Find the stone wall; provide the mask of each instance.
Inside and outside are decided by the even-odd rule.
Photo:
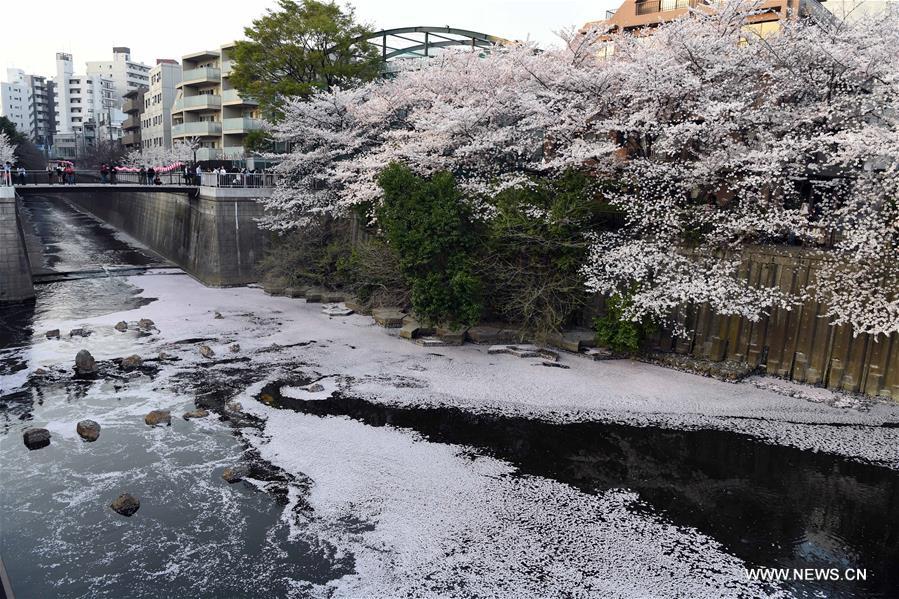
[[[124,232],[180,267],[205,284],[213,286],[234,286],[257,281],[257,265],[263,256],[269,237],[256,226],[255,219],[262,215],[262,206],[252,198],[265,190],[201,188],[199,194],[195,188],[180,190],[152,190],[145,188],[125,188],[111,189],[107,186],[100,189],[73,189],[55,193],[115,228]],[[41,195],[54,195],[52,191],[40,189]]]
[[[812,300],[790,311],[777,309],[756,323],[740,317],[721,317],[704,306],[687,310],[683,322],[694,333],[688,337],[675,337],[665,331],[655,340],[659,349],[697,356],[715,361],[731,360],[748,362],[752,367],[759,367],[769,374],[801,382],[899,400],[899,334],[873,336],[868,334],[854,335],[850,326],[831,326],[824,315],[828,307]],[[820,267],[819,261],[799,248],[759,248],[749,252],[743,272],[754,285],[778,286],[787,291],[795,291],[804,285]]]
[[[34,294],[30,265],[28,257],[14,187],[0,187],[0,302],[10,302],[21,301],[33,298]]]

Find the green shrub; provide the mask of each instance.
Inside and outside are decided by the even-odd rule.
[[[607,301],[607,310],[605,316],[594,318],[594,327],[596,331],[596,341],[598,345],[607,347],[618,353],[632,354],[638,351],[643,341],[651,331],[653,327],[645,322],[636,322],[626,318],[624,314],[629,304],[629,298],[614,293]]]
[[[427,323],[453,326],[475,324],[481,313],[481,284],[472,267],[474,249],[476,245],[477,235],[470,213],[450,173],[439,173],[427,179],[417,176],[406,167],[398,164],[392,164],[379,175],[379,183],[384,192],[383,204],[377,212],[378,221],[384,232],[387,240],[398,256],[400,269],[411,290],[412,306],[417,316]]]
[[[587,245],[585,234],[590,228],[594,207],[590,180],[582,174],[570,172],[560,178],[505,190],[495,198],[496,215],[491,222],[481,267],[482,275],[490,291],[491,309],[532,332],[540,339],[558,331],[573,320],[586,303],[588,297],[581,270],[587,258]]]

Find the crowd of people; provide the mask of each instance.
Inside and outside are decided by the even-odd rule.
[[[195,166],[184,164],[180,171],[183,185],[203,185],[203,175],[214,175],[215,179],[206,181],[206,185],[236,187],[259,187],[264,186],[263,178],[264,170],[220,166],[209,170],[204,170],[200,163]],[[48,184],[74,185],[78,181],[73,163],[62,161],[49,164],[46,168],[46,180]],[[136,172],[138,185],[157,185],[178,183],[176,173],[148,167],[142,166]],[[2,180],[1,185],[28,185],[28,171],[21,165],[17,167],[7,161],[2,168]],[[98,170],[101,184],[117,184],[120,180],[120,167],[114,163],[102,163]],[[31,171],[34,184],[39,183],[38,171]],[[162,175],[168,175],[164,181]]]

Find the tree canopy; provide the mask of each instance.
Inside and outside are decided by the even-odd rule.
[[[343,9],[334,2],[279,0],[279,9],[270,10],[244,30],[247,40],[237,42],[233,52],[235,63],[231,75],[231,81],[242,94],[255,98],[269,115],[278,116],[285,101],[292,98],[306,98],[316,92],[346,81],[369,81],[379,73],[379,58],[375,47],[357,39],[370,33],[370,29],[356,22],[352,8]]]

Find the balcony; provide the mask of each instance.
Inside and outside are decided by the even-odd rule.
[[[256,119],[245,117],[241,118],[231,118],[223,119],[222,124],[222,129],[225,134],[240,134],[262,129],[263,127],[263,123],[261,119]]]
[[[143,107],[143,101],[138,102],[136,99],[126,98],[123,103],[123,112],[127,114],[129,113],[138,112],[142,111]]]
[[[222,105],[240,105],[255,106],[259,104],[253,99],[240,96],[236,89],[230,89],[222,91]]]
[[[203,110],[220,110],[222,103],[222,96],[211,94],[201,94],[199,95],[189,96],[177,99],[173,105],[173,112],[189,111],[194,110],[200,111]]]
[[[123,121],[122,125],[122,129],[126,131],[136,129],[140,129],[141,125],[140,120],[137,116],[131,115]]]
[[[235,61],[231,60],[223,60],[221,68],[221,75],[224,77],[230,76],[232,70],[235,63]]]
[[[173,125],[172,130],[173,137],[204,136],[219,136],[222,132],[222,123],[218,122],[202,121],[197,122],[192,122]]]
[[[214,148],[198,148],[195,154],[197,162],[198,161],[222,160],[222,154],[221,150]]]
[[[223,155],[225,160],[243,160],[246,156],[246,152],[243,146],[230,146],[223,148]]]
[[[209,83],[219,83],[221,78],[221,73],[220,69],[211,67],[204,67],[200,68],[183,71],[181,85]]]
[[[686,9],[695,5],[695,0],[638,0],[635,5],[637,15],[645,15],[682,9]]]
[[[121,139],[122,144],[127,147],[131,146],[135,147],[139,147],[141,143],[141,136],[139,132],[128,132],[123,135]]]

